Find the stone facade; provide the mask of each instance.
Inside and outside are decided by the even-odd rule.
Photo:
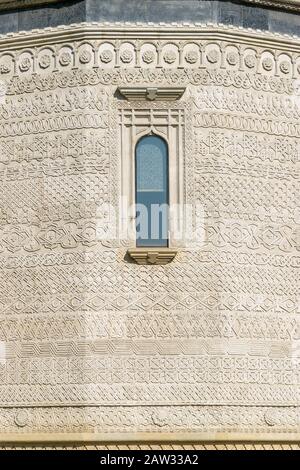
[[[224,441],[239,440],[300,442],[300,427],[298,270],[297,230],[299,226],[298,181],[300,144],[300,38],[215,24],[151,24],[82,23],[0,36],[0,162],[1,166],[0,245],[0,438],[3,442],[80,441],[149,440]],[[103,214],[103,204],[118,206],[118,201],[133,183],[123,166],[131,140],[126,141],[126,132],[138,137],[149,128],[180,143],[173,152],[180,162],[177,183],[182,204],[201,203],[204,208],[204,243],[198,248],[186,242],[178,248],[176,259],[164,266],[139,266],[125,255],[133,243],[120,237],[104,240],[100,232],[111,228],[110,214]],[[117,93],[119,87],[144,87],[185,88],[182,98],[175,100],[126,100]]]

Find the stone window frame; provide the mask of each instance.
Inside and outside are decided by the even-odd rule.
[[[185,192],[185,116],[186,112],[185,108],[177,103],[154,101],[133,100],[128,102],[124,101],[118,108],[119,114],[120,136],[120,192],[126,207],[121,204],[121,218],[124,225],[132,234],[136,232],[136,221],[135,214],[129,209],[134,207],[136,198],[135,191],[135,156],[136,146],[140,139],[148,135],[156,135],[164,139],[168,145],[169,155],[169,201],[170,207],[182,207],[186,201]],[[137,248],[134,240],[129,241],[130,248],[127,253],[139,264],[165,264],[173,260],[183,242],[174,237],[174,226],[181,215],[171,210],[169,221],[169,248],[163,248],[158,247],[152,248]]]

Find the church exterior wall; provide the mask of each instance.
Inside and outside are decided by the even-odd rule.
[[[296,236],[299,222],[297,184],[300,143],[300,38],[215,24],[118,24],[112,23],[84,23],[0,36],[0,187],[0,439],[2,443],[147,442],[246,442],[300,445],[299,379],[299,322],[297,280],[299,261]],[[173,242],[177,257],[167,265],[137,265],[126,253],[134,244],[117,230],[111,208],[116,208],[117,221],[122,214],[118,199],[131,193],[133,182],[127,156],[135,138],[151,129],[175,141],[177,202],[202,205],[201,240]],[[176,100],[124,99],[118,88],[185,89],[182,97]]]

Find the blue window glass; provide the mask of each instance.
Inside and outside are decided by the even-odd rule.
[[[137,243],[137,247],[168,247],[168,242],[169,199],[168,188],[168,147],[166,142],[162,138],[152,135],[144,137],[137,143],[136,150],[136,221]]]

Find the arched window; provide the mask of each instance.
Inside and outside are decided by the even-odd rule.
[[[138,247],[167,247],[169,234],[169,214],[168,161],[168,146],[165,140],[155,135],[151,135],[143,137],[139,140],[136,146],[136,237]]]

